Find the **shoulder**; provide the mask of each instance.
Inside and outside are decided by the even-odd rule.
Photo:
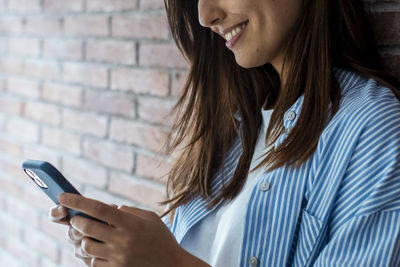
[[[323,158],[327,154],[332,155],[340,155],[344,164],[345,159],[350,161],[357,150],[362,151],[370,145],[380,146],[385,145],[389,148],[400,143],[400,103],[390,88],[385,87],[379,84],[373,79],[367,79],[351,72],[345,72],[347,78],[339,77],[338,81],[342,89],[342,97],[338,112],[335,115],[328,123],[320,138],[317,150],[317,154],[319,159]],[[387,145],[389,141],[392,145]]]
[[[400,115],[400,102],[391,89],[381,85],[375,80],[371,78],[365,78],[353,72],[342,70],[337,76],[338,83],[342,90],[342,98],[340,104],[339,110],[328,124],[326,130],[330,129],[335,131],[346,132],[350,131],[354,133],[361,129],[373,127],[377,125],[388,124],[395,126],[396,122],[399,123]]]
[[[373,123],[378,122],[382,116],[393,118],[391,119],[400,118],[400,102],[396,97],[391,89],[381,85],[375,80],[371,78],[368,79],[360,76],[352,72],[348,72],[352,78],[349,85],[341,84],[343,92],[340,109],[338,113],[340,113],[351,119],[362,120],[367,125]]]

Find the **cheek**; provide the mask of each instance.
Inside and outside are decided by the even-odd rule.
[[[296,6],[301,2],[297,0],[277,1],[273,2],[269,0],[268,2],[253,13],[253,19],[250,18],[253,22],[250,29],[248,42],[245,49],[235,54],[236,59],[239,65],[253,66],[253,67],[262,65],[277,59],[277,58],[281,56],[282,49],[288,38],[290,31],[294,25],[299,15],[300,6]]]

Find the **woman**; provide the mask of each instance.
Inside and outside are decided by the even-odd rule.
[[[177,104],[178,116],[173,128],[176,137],[169,151],[186,144],[169,175],[168,192],[170,196],[163,223],[156,214],[136,208],[114,207],[82,197],[65,194],[60,197],[61,206],[51,211],[52,220],[65,223],[66,207],[81,210],[110,224],[105,225],[77,216],[71,219],[69,241],[77,247],[76,256],[84,260],[88,266],[355,266],[400,266],[400,102],[399,82],[381,71],[375,46],[364,14],[361,0],[166,0],[167,14],[174,38],[192,67],[182,96]]]

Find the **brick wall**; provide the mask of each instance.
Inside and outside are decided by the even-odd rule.
[[[161,148],[172,119],[165,116],[175,102],[183,84],[187,67],[171,40],[161,0],[0,0],[0,266],[80,266],[73,256],[72,249],[65,241],[66,227],[50,223],[47,217],[48,208],[53,204],[25,177],[20,167],[23,160],[27,158],[40,159],[50,161],[62,171],[83,194],[109,203],[124,204],[159,210],[157,202],[163,199],[166,174],[171,165],[172,158]],[[368,10],[372,11],[382,55],[386,64],[400,78],[400,1],[391,1],[365,1]]]
[[[48,222],[47,213],[51,203],[32,183],[21,170],[21,162],[27,158],[46,160],[51,162],[61,170],[83,194],[109,203],[124,204],[159,210],[157,202],[164,199],[166,175],[172,160],[161,147],[164,141],[172,119],[165,116],[175,102],[187,67],[171,39],[163,8],[163,0],[69,0],[65,1],[53,0],[0,0],[0,226],[0,266],[80,266],[73,256],[72,249],[65,241],[67,228]]]

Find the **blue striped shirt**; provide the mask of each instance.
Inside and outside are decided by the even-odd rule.
[[[361,77],[351,72],[336,68],[335,74],[342,91],[342,98],[339,110],[324,130],[321,136],[315,153],[303,164],[298,168],[282,167],[264,174],[251,191],[251,196],[247,208],[244,212],[246,216],[240,254],[240,266],[380,266],[400,267],[400,104],[390,89],[379,85],[375,80]],[[220,205],[208,210],[204,199],[197,197],[177,209],[172,225],[165,221],[179,243],[192,227]],[[241,142],[238,137],[227,155],[226,168],[228,178],[232,176],[242,150]],[[286,112],[283,119],[286,130],[290,131],[300,114],[303,100],[303,94]],[[215,174],[211,191],[216,192],[222,188],[221,171]],[[276,147],[288,136],[284,133],[276,142]],[[262,190],[262,185],[267,182],[271,185],[269,191]]]

